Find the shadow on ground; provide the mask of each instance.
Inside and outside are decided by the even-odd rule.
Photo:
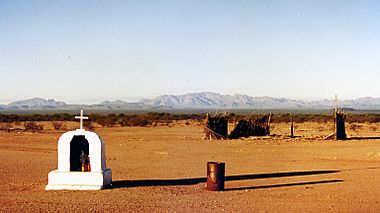
[[[349,140],[375,140],[380,139],[380,137],[372,136],[367,136],[369,137],[363,136],[365,137],[350,137],[346,139]]]
[[[135,180],[118,180],[112,182],[112,188],[136,187],[147,186],[170,186],[189,185],[193,185],[201,183],[206,183],[207,179],[203,177],[198,178],[194,178],[172,179],[157,179]],[[317,171],[304,171],[286,172],[274,173],[254,174],[234,175],[226,176],[224,181],[252,180],[253,179],[279,178],[284,177],[302,176],[317,175],[336,173],[340,171],[336,170],[319,170]],[[307,182],[298,183],[284,184],[263,186],[259,186],[243,188],[239,188],[229,189],[230,190],[243,190],[248,189],[269,188],[289,186],[303,185],[314,184],[331,183],[336,182],[343,182],[343,180],[327,180],[323,181]]]
[[[310,185],[321,184],[334,183],[345,182],[342,180],[323,180],[321,181],[303,182],[291,183],[285,184],[267,185],[257,186],[247,187],[229,188],[225,189],[225,191],[230,191],[247,190],[259,189],[274,188],[286,187],[295,186]]]

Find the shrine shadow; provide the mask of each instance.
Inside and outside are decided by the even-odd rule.
[[[194,178],[172,179],[156,179],[134,180],[118,180],[112,182],[112,188],[136,187],[149,186],[170,186],[189,185],[193,185],[206,182],[208,178],[202,177],[199,178]],[[288,177],[299,176],[318,175],[336,173],[341,171],[338,170],[319,170],[315,171],[302,171],[288,172],[272,173],[256,174],[234,175],[226,176],[224,181],[232,181],[245,180],[258,179],[275,178]],[[270,186],[261,186],[263,187],[270,188]],[[335,181],[342,181],[340,180],[332,180]],[[324,181],[320,181],[321,183]]]

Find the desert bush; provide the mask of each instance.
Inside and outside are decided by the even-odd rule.
[[[316,129],[319,131],[324,131],[325,128],[322,126],[320,126]]]
[[[371,126],[369,127],[372,131],[376,132],[378,128],[377,126]]]
[[[97,113],[89,115],[90,121],[95,122],[102,126],[113,126],[117,125],[124,126],[143,126],[157,124],[170,124],[174,121],[181,120],[193,120],[202,123],[206,116],[204,113],[182,114],[173,114],[165,112],[149,112],[144,114],[133,114],[135,115],[121,113],[119,114],[101,114]],[[74,117],[75,114],[64,113],[46,114],[0,114],[0,122],[10,123],[14,123],[38,121],[75,121]],[[334,118],[332,114],[292,113],[279,113],[277,114],[273,114],[271,120],[272,123],[289,123],[293,117],[295,123],[313,122],[322,123],[334,123]],[[347,114],[346,121],[348,123],[362,123],[366,122],[371,123],[380,123],[380,114],[362,113],[364,114]],[[230,117],[229,122],[233,123],[235,119],[238,121],[244,119],[248,120],[257,118],[263,114],[242,114],[232,113],[228,116]]]
[[[30,122],[25,122],[24,125],[24,130],[27,131],[35,132],[42,131],[43,129],[43,125],[41,124],[37,124],[36,122],[32,121]]]
[[[94,119],[95,122],[99,124],[103,127],[109,126],[113,126],[115,123],[112,118],[105,116],[101,116],[96,119]]]
[[[130,126],[147,126],[152,124],[152,121],[148,119],[143,115],[133,115],[135,116],[130,116],[127,122],[127,125]]]
[[[353,124],[350,124],[349,128],[351,129],[349,130],[355,131],[361,128],[362,126],[358,124],[352,123]]]
[[[61,130],[63,125],[62,123],[58,122],[52,122],[53,128],[56,130]]]
[[[74,115],[73,115],[66,113],[45,114],[1,114],[0,112],[0,122],[16,122],[35,121],[74,121]]]
[[[173,124],[173,120],[168,120],[165,122],[166,126],[171,126]]]
[[[90,131],[94,130],[95,128],[92,121],[85,121],[83,124],[85,129],[86,129]]]
[[[355,123],[353,122],[360,123],[364,123],[366,122],[371,123],[376,123],[380,122],[380,115],[378,114],[370,114],[366,113],[368,114],[349,114],[346,119],[347,122],[350,123]]]
[[[0,126],[0,131],[5,131],[10,132],[13,126],[12,123],[1,123]]]

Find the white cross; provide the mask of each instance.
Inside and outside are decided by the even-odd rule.
[[[83,130],[83,121],[84,119],[88,119],[88,117],[87,116],[83,116],[83,109],[81,109],[81,113],[80,116],[75,116],[75,119],[80,119],[80,130]]]

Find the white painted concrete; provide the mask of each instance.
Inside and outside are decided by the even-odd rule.
[[[58,144],[58,169],[50,172],[48,176],[48,185],[46,186],[46,190],[95,190],[105,188],[111,186],[112,182],[112,170],[106,167],[105,144],[100,136],[93,132],[87,131],[83,129],[77,129],[77,130],[64,133],[59,139]],[[70,171],[70,144],[74,136],[85,136],[85,137],[89,144],[89,152],[91,168],[91,172],[86,172]]]
[[[47,186],[46,185],[46,190],[97,190],[112,186],[111,185],[112,181],[112,173],[110,169],[108,169],[103,172],[61,172],[57,170],[51,171],[48,176],[49,182]]]

